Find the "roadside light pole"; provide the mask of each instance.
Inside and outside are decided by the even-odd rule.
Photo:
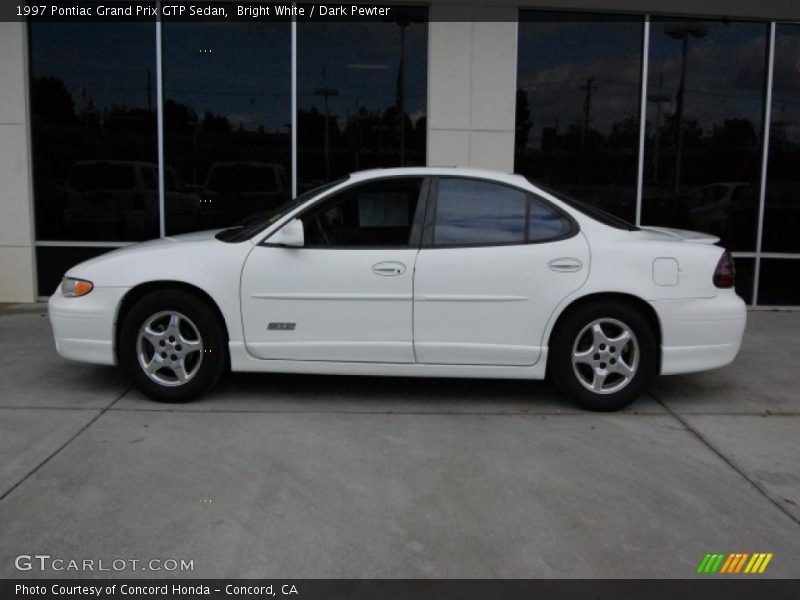
[[[682,126],[684,107],[685,83],[688,49],[688,40],[690,36],[701,38],[707,35],[708,29],[707,25],[700,23],[677,23],[665,25],[664,32],[668,36],[682,41],[682,52],[680,82],[676,98],[676,124],[677,132],[674,186],[675,194],[680,192],[682,157],[683,133],[683,124]]]
[[[324,122],[324,150],[325,172],[325,180],[330,181],[330,150],[329,113],[329,97],[338,96],[338,90],[327,85],[324,66],[323,68],[323,86],[314,90],[314,95],[323,97],[325,119]]]
[[[400,28],[400,58],[397,82],[397,97],[396,102],[399,121],[400,145],[400,166],[405,166],[406,135],[405,126],[405,48],[406,28],[410,25],[410,21],[401,20],[397,23]]]
[[[654,132],[653,172],[653,183],[657,183],[659,178],[660,148],[660,135],[662,103],[669,102],[672,98],[670,95],[662,92],[663,84],[663,72],[659,76],[658,92],[654,93],[647,93],[647,101],[652,102],[657,104]]]

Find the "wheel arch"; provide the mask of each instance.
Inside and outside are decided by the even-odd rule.
[[[119,302],[114,327],[114,354],[117,361],[119,361],[118,352],[120,330],[125,318],[131,309],[140,299],[153,292],[167,290],[179,290],[190,293],[207,303],[212,309],[223,328],[225,339],[229,340],[229,329],[225,318],[216,301],[204,290],[199,287],[185,282],[174,280],[159,280],[139,284],[128,290]]]
[[[662,332],[661,324],[657,314],[652,305],[640,297],[629,293],[619,292],[595,292],[574,299],[560,311],[547,337],[547,346],[551,347],[551,343],[567,316],[576,310],[588,304],[602,300],[613,300],[637,309],[647,318],[656,337],[658,351],[657,364],[661,365],[661,354]]]

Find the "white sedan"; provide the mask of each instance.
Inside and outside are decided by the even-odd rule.
[[[405,168],[361,172],[302,195],[290,203],[231,228],[163,238],[117,250],[72,267],[48,307],[60,356],[85,362],[122,365],[142,391],[157,401],[186,402],[211,388],[227,368],[236,371],[394,376],[552,379],[562,391],[588,409],[615,410],[632,402],[657,376],[711,369],[731,363],[740,348],[746,317],[745,304],[735,293],[733,261],[713,236],[686,231],[634,226],[517,175],[455,168]]]

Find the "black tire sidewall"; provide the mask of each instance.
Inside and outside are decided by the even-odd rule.
[[[558,388],[582,407],[591,410],[604,412],[618,410],[630,404],[647,389],[658,371],[658,343],[653,327],[641,310],[628,304],[611,300],[604,300],[582,306],[569,313],[559,325],[550,348],[550,374]],[[573,370],[572,363],[572,347],[579,333],[591,322],[601,318],[609,318],[618,320],[630,327],[637,339],[640,354],[638,369],[632,381],[620,391],[610,394],[596,394],[585,388],[579,381]]]
[[[140,390],[153,400],[170,403],[185,402],[195,399],[211,389],[217,382],[223,373],[227,364],[227,337],[223,326],[214,310],[203,299],[182,290],[163,290],[148,294],[135,303],[125,316],[121,326],[118,341],[118,354],[120,365],[126,370],[133,381]],[[175,311],[184,315],[192,321],[198,329],[203,340],[204,352],[200,369],[193,378],[183,385],[174,387],[160,385],[149,378],[140,366],[137,355],[137,338],[142,325],[150,316],[163,311]]]

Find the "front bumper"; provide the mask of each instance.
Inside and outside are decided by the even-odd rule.
[[[736,295],[734,290],[720,290],[715,298],[653,301],[652,305],[658,315],[662,332],[662,356],[661,375],[703,371],[724,366],[732,362],[740,349],[746,321],[746,306],[743,300]]]
[[[114,334],[117,309],[128,288],[112,287],[95,287],[89,294],[78,298],[65,298],[58,289],[50,298],[48,304],[48,311],[53,331],[57,351],[63,358],[96,364],[113,365],[117,363],[114,349]]]

